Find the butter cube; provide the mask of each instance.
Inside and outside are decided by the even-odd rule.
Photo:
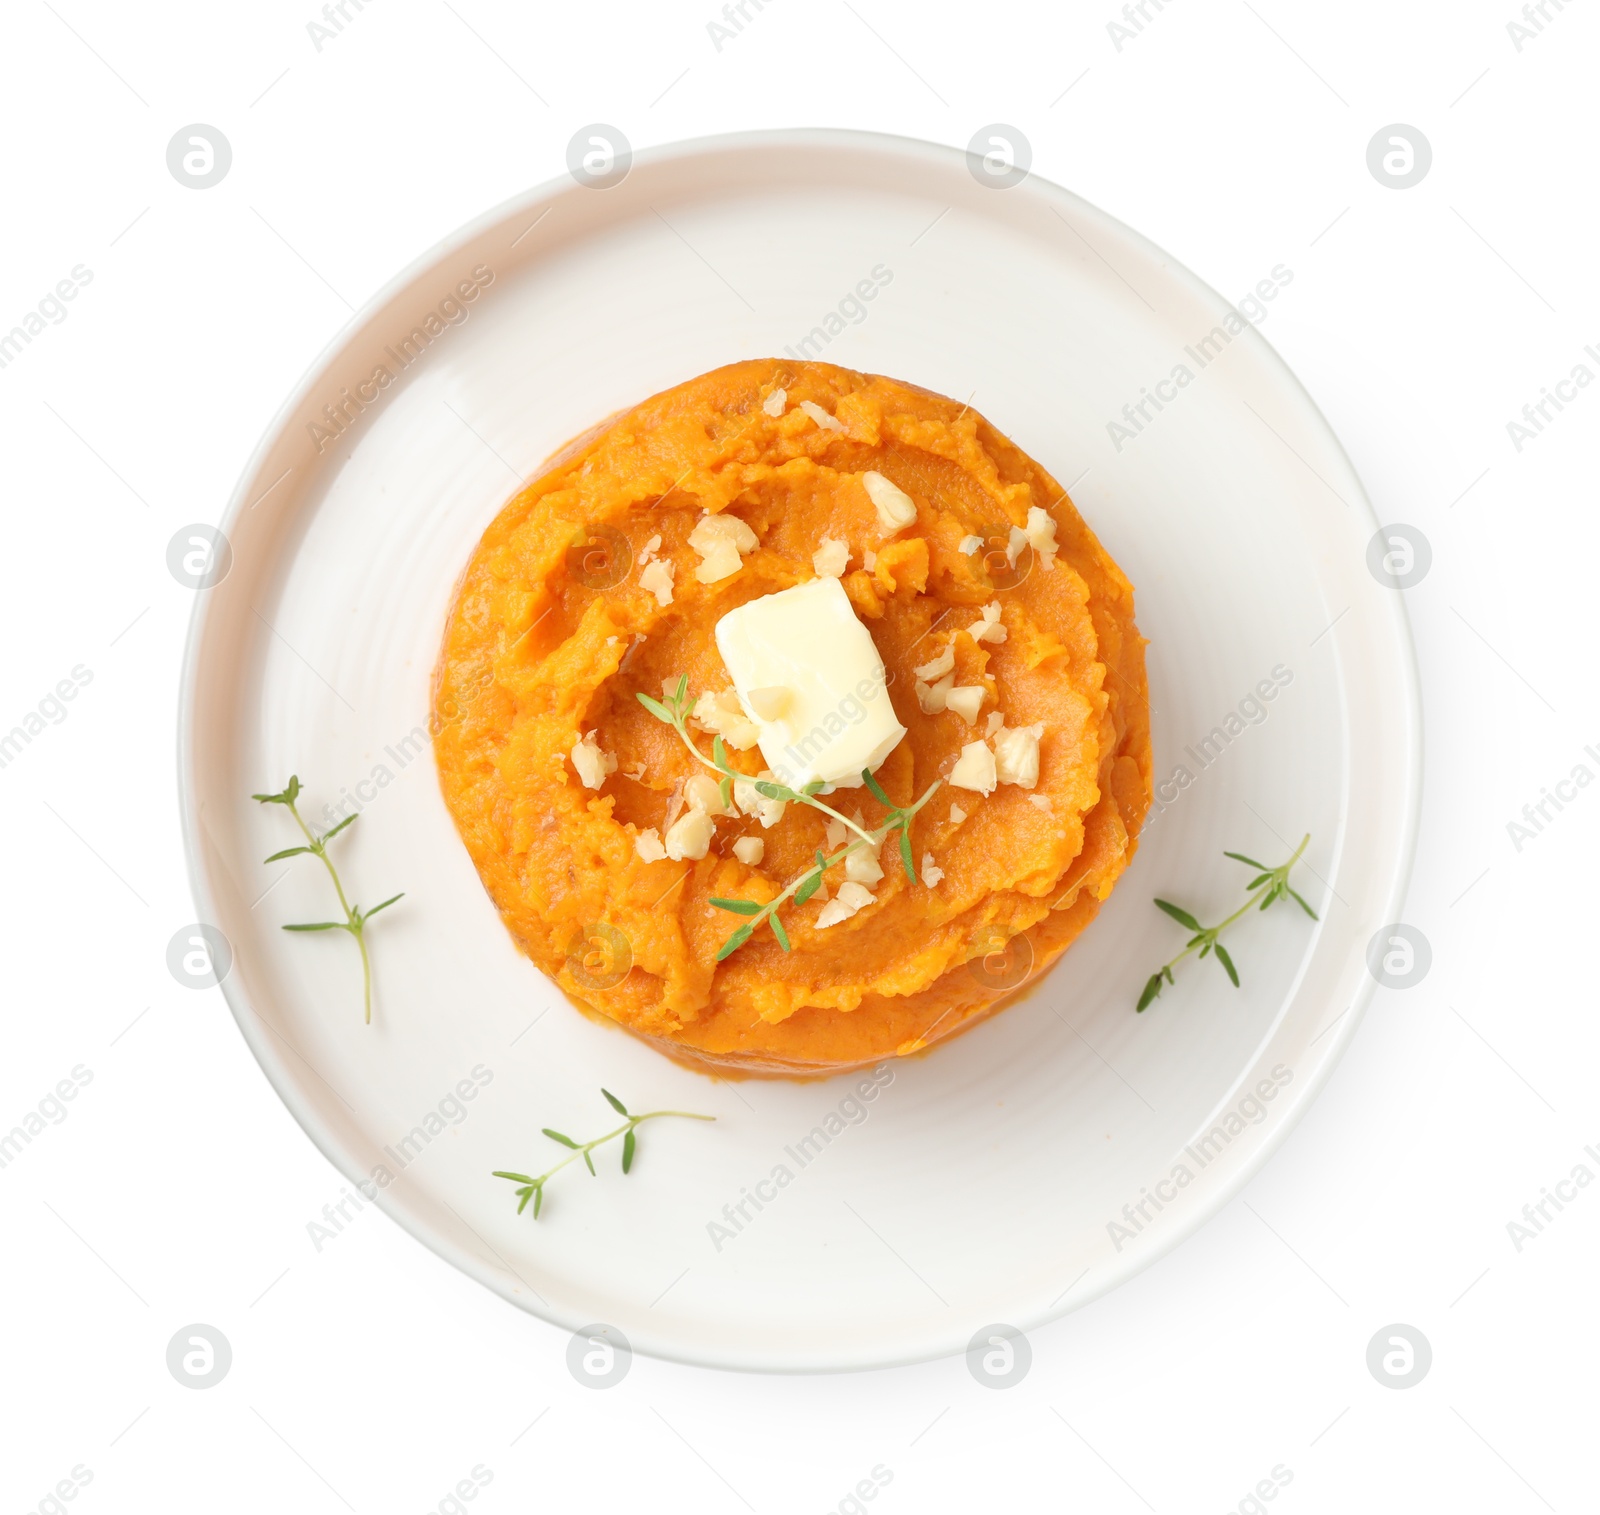
[[[778,781],[796,789],[816,780],[848,787],[860,784],[862,771],[876,769],[905,736],[886,691],[884,665],[866,627],[859,621],[838,579],[823,577],[750,601],[721,617],[714,630],[718,648],[747,714],[758,725],[761,754]],[[775,709],[770,692],[778,688],[790,692],[780,717],[765,719],[750,698],[760,690],[762,708]]]

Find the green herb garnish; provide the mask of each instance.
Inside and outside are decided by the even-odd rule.
[[[345,920],[285,925],[282,929],[292,932],[314,932],[337,929],[345,931],[354,938],[359,950],[363,974],[364,1020],[371,1023],[371,968],[364,932],[367,923],[373,916],[404,897],[398,894],[365,911],[349,903],[334,865],[326,850],[326,843],[357,820],[359,813],[350,815],[319,836],[309,828],[299,813],[295,802],[302,789],[297,776],[292,775],[284,789],[277,794],[255,794],[252,798],[264,804],[280,804],[287,808],[307,840],[307,844],[288,848],[271,855],[263,861],[269,863],[308,853],[319,858],[327,870],[345,915]]]
[[[546,1127],[541,1134],[571,1150],[572,1154],[538,1177],[521,1173],[497,1170],[491,1175],[518,1183],[518,1215],[522,1213],[532,1199],[534,1219],[538,1219],[541,1211],[544,1186],[551,1177],[581,1157],[592,1175],[597,1173],[590,1154],[593,1149],[619,1136],[623,1137],[621,1169],[624,1174],[630,1173],[637,1150],[636,1127],[651,1119],[669,1117],[714,1121],[717,1117],[675,1110],[658,1110],[634,1116],[630,1114],[621,1101],[603,1087],[601,1091],[612,1108],[625,1118],[625,1124],[591,1141],[581,1144],[565,1134]]]
[[[719,788],[726,808],[735,780],[751,784],[764,798],[807,805],[829,816],[857,835],[843,847],[827,858],[818,849],[816,865],[802,874],[774,899],[764,905],[754,901],[711,898],[711,905],[751,919],[724,942],[717,955],[719,963],[745,944],[762,925],[769,925],[782,950],[791,951],[791,944],[777,912],[788,900],[800,905],[811,898],[823,882],[823,873],[855,853],[869,849],[876,858],[887,835],[898,830],[901,860],[910,883],[918,884],[910,838],[911,821],[942,783],[937,778],[913,805],[896,807],[871,772],[863,769],[862,778],[871,793],[889,812],[875,830],[857,824],[816,797],[825,784],[817,779],[798,790],[767,780],[754,779],[731,766],[721,735],[714,737],[710,759],[697,748],[686,727],[690,711],[687,676],[680,676],[674,694],[659,701],[639,691],[637,700],[660,721],[673,727],[693,758],[719,775]]]
[[[1157,907],[1194,933],[1184,950],[1149,977],[1135,1009],[1142,1012],[1160,995],[1164,984],[1174,983],[1172,968],[1197,949],[1201,958],[1213,953],[1235,987],[1240,986],[1240,978],[1231,957],[1219,939],[1222,933],[1254,907],[1264,911],[1283,896],[1291,896],[1312,919],[1318,919],[1316,912],[1288,883],[1290,871],[1303,854],[1310,840],[1308,834],[1287,862],[1273,869],[1242,854],[1228,851],[1223,854],[1259,871],[1246,887],[1249,893],[1245,903],[1214,927],[1204,927],[1188,910],[1163,899],[1153,900]]]

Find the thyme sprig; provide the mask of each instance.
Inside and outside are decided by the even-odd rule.
[[[302,789],[297,776],[292,775],[284,789],[276,794],[256,794],[251,796],[260,803],[286,806],[306,840],[306,844],[281,850],[266,858],[264,863],[271,863],[306,853],[318,857],[326,868],[345,916],[345,920],[283,925],[282,929],[292,932],[317,932],[336,929],[345,931],[354,938],[359,950],[363,974],[364,1023],[371,1024],[371,968],[364,929],[371,918],[403,897],[403,891],[364,911],[349,903],[337,871],[326,849],[327,843],[357,820],[359,812],[352,814],[321,834],[314,833],[298,812],[296,801]]]
[[[1318,919],[1316,912],[1289,883],[1290,871],[1303,855],[1310,840],[1308,833],[1290,858],[1279,867],[1271,868],[1243,854],[1226,851],[1224,855],[1259,871],[1247,886],[1248,896],[1245,903],[1215,926],[1205,927],[1188,911],[1169,901],[1157,898],[1153,901],[1157,907],[1194,933],[1182,951],[1149,977],[1135,1009],[1142,1012],[1160,995],[1164,984],[1174,984],[1173,967],[1198,950],[1201,959],[1213,953],[1235,987],[1240,986],[1240,977],[1230,955],[1220,940],[1221,934],[1253,908],[1264,911],[1280,898],[1292,897],[1312,920]]]
[[[839,823],[856,836],[828,857],[818,848],[815,865],[805,871],[775,898],[764,905],[758,901],[712,897],[709,902],[720,910],[750,918],[723,943],[716,956],[719,963],[745,944],[760,927],[768,925],[782,950],[791,951],[791,944],[778,912],[785,903],[804,904],[822,884],[824,873],[855,853],[870,850],[874,858],[891,832],[899,831],[899,851],[904,870],[911,884],[919,883],[910,838],[912,820],[943,782],[936,779],[916,802],[904,807],[894,805],[870,770],[862,770],[863,782],[887,812],[879,826],[870,829],[844,815],[817,797],[825,782],[817,779],[798,790],[769,780],[753,779],[731,766],[722,736],[714,735],[711,758],[702,753],[688,732],[688,679],[681,675],[673,694],[659,701],[639,691],[636,698],[655,718],[673,727],[692,757],[718,775],[722,806],[728,807],[735,781],[750,783],[763,798],[811,806]]]
[[[678,1110],[661,1110],[632,1115],[616,1096],[602,1087],[601,1092],[612,1108],[625,1118],[624,1124],[588,1142],[581,1144],[566,1134],[544,1127],[542,1134],[570,1150],[572,1154],[538,1177],[516,1172],[497,1170],[491,1175],[518,1183],[518,1215],[523,1212],[531,1199],[533,1206],[533,1216],[536,1221],[541,1213],[544,1186],[554,1175],[582,1157],[592,1176],[597,1172],[590,1154],[596,1148],[619,1136],[623,1137],[621,1170],[626,1176],[631,1170],[637,1149],[636,1128],[650,1119],[672,1117],[714,1122],[717,1117]]]

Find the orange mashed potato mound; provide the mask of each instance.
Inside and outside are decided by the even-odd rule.
[[[822,364],[758,360],[726,366],[656,396],[572,443],[506,505],[479,542],[459,583],[434,681],[434,746],[445,800],[488,893],[520,948],[576,1002],[701,1069],[791,1077],[822,1075],[916,1052],[971,1026],[1036,980],[1090,922],[1133,855],[1152,791],[1147,683],[1131,585],[1048,474],[969,407],[894,380]],[[712,896],[771,901],[826,849],[827,816],[795,802],[767,829],[756,815],[719,817],[705,857],[645,861],[635,840],[647,829],[664,838],[698,767],[673,731],[639,704],[687,676],[689,700],[732,687],[713,637],[717,621],[737,605],[817,577],[812,559],[826,536],[849,544],[842,586],[880,653],[903,738],[875,774],[894,804],[908,805],[1002,714],[1009,729],[1042,724],[1037,787],[1003,782],[987,796],[945,783],[913,821],[913,858],[943,871],[933,887],[907,879],[891,834],[871,905],[822,930],[814,922],[845,876],[836,865],[818,896],[782,910],[791,952],[764,929],[720,963],[716,954],[740,921],[708,903]],[[737,516],[758,539],[730,576],[702,584],[690,535],[706,514]],[[914,670],[951,650],[956,684],[988,691],[975,726],[954,711],[924,714]],[[915,523],[888,536],[862,479],[869,470],[886,476],[916,503]],[[885,811],[866,788],[838,788],[825,800],[873,828]],[[573,747],[587,736],[616,765],[591,789],[575,769]],[[1049,512],[1058,555],[1017,542],[1033,506]],[[764,840],[761,861],[747,866],[733,851],[742,836]],[[973,637],[996,600],[1006,638]],[[758,746],[728,756],[746,774],[765,771]],[[670,604],[661,598],[658,561],[671,565]],[[709,756],[711,734],[689,728]]]

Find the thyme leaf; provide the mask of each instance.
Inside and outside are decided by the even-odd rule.
[[[870,849],[875,858],[885,839],[896,831],[903,868],[912,885],[919,884],[911,841],[913,819],[943,782],[937,778],[914,804],[896,807],[873,773],[863,769],[862,778],[872,795],[888,812],[878,827],[870,830],[845,816],[817,797],[826,784],[819,778],[797,790],[768,779],[752,779],[732,766],[722,736],[714,734],[710,757],[701,751],[688,731],[689,708],[687,675],[680,676],[673,694],[659,701],[639,691],[635,697],[654,717],[673,728],[693,758],[719,775],[719,790],[724,808],[728,807],[734,781],[748,782],[765,799],[811,806],[856,835],[830,857],[817,850],[816,862],[768,904],[715,897],[709,901],[715,907],[750,919],[724,941],[715,958],[720,962],[744,945],[761,926],[769,923],[782,951],[792,950],[788,935],[777,914],[785,903],[803,904],[819,890],[825,872],[856,852]]]
[[[288,810],[306,840],[306,844],[285,849],[268,856],[263,862],[271,863],[306,853],[320,858],[327,871],[345,916],[344,921],[335,921],[284,925],[283,929],[292,932],[314,932],[335,929],[344,930],[356,940],[362,965],[364,1021],[371,1024],[371,966],[364,932],[367,922],[378,913],[402,899],[403,893],[394,895],[365,912],[349,902],[336,868],[327,851],[327,843],[355,822],[360,812],[349,815],[321,834],[315,833],[300,815],[296,802],[302,791],[298,776],[293,775],[282,790],[273,794],[258,793],[251,796],[260,803],[282,805]]]
[[[625,1118],[626,1123],[586,1143],[580,1143],[565,1134],[549,1128],[543,1128],[542,1134],[570,1149],[572,1154],[539,1176],[508,1170],[495,1170],[491,1175],[519,1184],[516,1193],[518,1200],[517,1213],[521,1215],[531,1201],[534,1219],[538,1220],[542,1207],[544,1187],[555,1174],[581,1158],[592,1175],[597,1173],[591,1154],[593,1150],[618,1137],[622,1137],[621,1169],[625,1175],[631,1171],[637,1150],[636,1128],[649,1120],[670,1117],[712,1122],[716,1117],[677,1110],[658,1110],[631,1116],[621,1101],[609,1091],[602,1088],[601,1092],[614,1110]]]
[[[1291,896],[1311,919],[1318,919],[1316,912],[1289,884],[1290,871],[1303,855],[1311,839],[1307,834],[1288,861],[1273,869],[1241,853],[1224,851],[1224,855],[1258,871],[1246,887],[1247,897],[1243,904],[1215,926],[1206,927],[1186,909],[1162,898],[1153,900],[1157,907],[1193,933],[1182,951],[1146,979],[1136,1007],[1142,1013],[1160,996],[1164,985],[1174,984],[1173,967],[1198,950],[1200,959],[1213,954],[1234,986],[1240,987],[1240,976],[1231,956],[1220,940],[1221,935],[1253,908],[1263,912],[1280,898]]]

